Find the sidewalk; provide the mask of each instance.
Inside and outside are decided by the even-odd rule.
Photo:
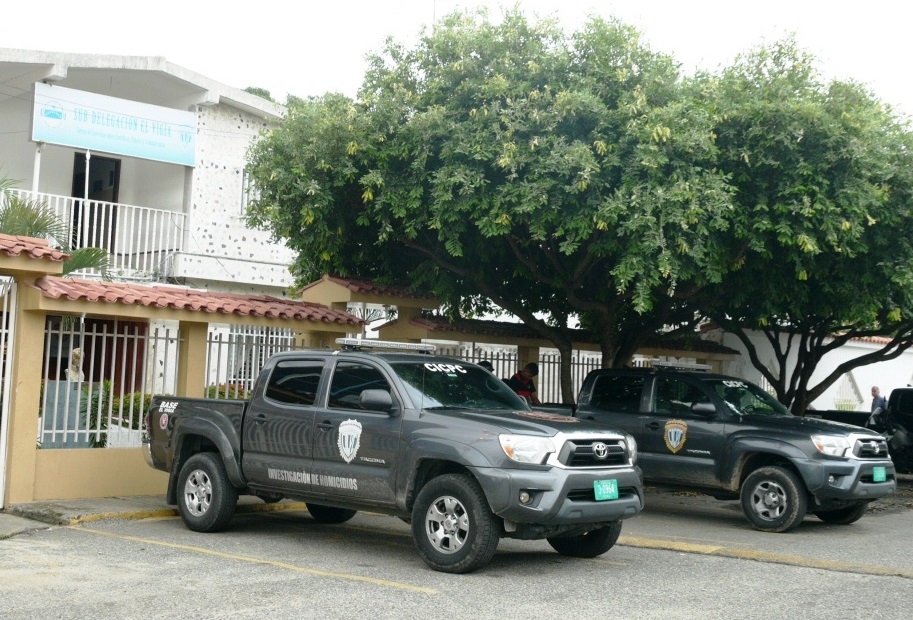
[[[178,516],[177,506],[167,506],[164,494],[151,496],[139,496],[47,501],[12,505],[0,512],[0,540],[26,532],[43,529],[56,525],[73,525],[108,519],[141,519],[159,517]],[[254,497],[242,496],[239,500],[237,513],[261,511],[284,510],[305,510],[304,503],[285,501],[275,504],[266,504]]]

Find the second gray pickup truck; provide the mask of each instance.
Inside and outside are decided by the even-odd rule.
[[[309,350],[277,354],[266,363],[248,401],[154,397],[147,422],[146,455],[149,465],[170,473],[166,498],[177,505],[185,524],[194,531],[211,532],[225,527],[233,515],[239,494],[257,495],[267,501],[290,498],[304,501],[313,519],[326,523],[344,523],[362,509],[393,515],[410,523],[420,557],[435,570],[465,574],[482,566],[494,555],[499,538],[545,539],[562,555],[593,558],[609,550],[618,539],[622,520],[639,514],[643,505],[643,490],[634,438],[596,423],[533,411],[501,381],[476,364],[429,355],[426,347],[343,339],[342,350]],[[395,347],[400,352],[375,350]]]
[[[896,491],[895,471],[884,436],[862,427],[793,415],[763,389],[737,377],[669,369],[606,369],[592,371],[583,383],[574,415],[580,419],[599,422],[633,435],[638,443],[645,482],[695,488],[721,499],[740,499],[744,514],[756,529],[772,532],[787,532],[800,524],[808,511],[827,523],[850,524],[864,515],[870,502]]]

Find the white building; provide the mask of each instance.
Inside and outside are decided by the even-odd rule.
[[[130,57],[57,53],[0,48],[0,177],[16,180],[19,195],[47,203],[69,224],[71,247],[104,247],[109,253],[114,279],[143,282],[170,282],[214,291],[282,295],[292,281],[288,268],[294,254],[286,247],[270,242],[268,232],[249,229],[241,218],[246,201],[245,154],[254,137],[281,119],[285,109],[267,100],[217,82],[156,57]]]
[[[818,398],[811,405],[814,410],[870,411],[871,399],[871,386],[879,386],[882,394],[887,397],[893,389],[913,384],[913,349],[909,349],[895,359],[857,367],[845,373]],[[889,340],[882,338],[860,338],[852,340],[824,356],[812,376],[810,386],[815,386],[843,363],[881,349]],[[713,334],[707,334],[708,338],[740,353],[723,364],[723,373],[744,378],[761,386],[766,384],[761,374],[751,363],[746,349],[735,335],[716,330]],[[749,336],[763,363],[772,371],[778,367],[773,351],[762,332],[750,332]],[[795,364],[795,352],[786,360],[792,369]]]

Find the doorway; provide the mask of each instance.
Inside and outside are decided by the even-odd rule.
[[[115,238],[117,214],[116,204],[119,196],[120,160],[93,155],[89,159],[88,201],[83,205],[86,189],[86,153],[75,153],[71,196],[77,199],[73,202],[71,248],[97,247],[112,252]]]

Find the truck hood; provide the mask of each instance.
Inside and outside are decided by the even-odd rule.
[[[740,418],[742,424],[751,425],[761,429],[767,429],[779,431],[792,431],[798,433],[817,433],[839,435],[846,435],[852,433],[880,436],[874,431],[861,427],[844,423],[817,418],[792,416],[745,415]]]
[[[624,434],[617,430],[609,428],[605,425],[569,416],[538,411],[512,411],[502,410],[494,411],[472,410],[454,410],[446,410],[447,416],[461,419],[482,424],[487,427],[498,426],[506,433],[538,435],[551,437],[559,432],[568,433],[580,432],[605,434],[610,433]],[[438,414],[442,411],[432,411],[428,413]]]

